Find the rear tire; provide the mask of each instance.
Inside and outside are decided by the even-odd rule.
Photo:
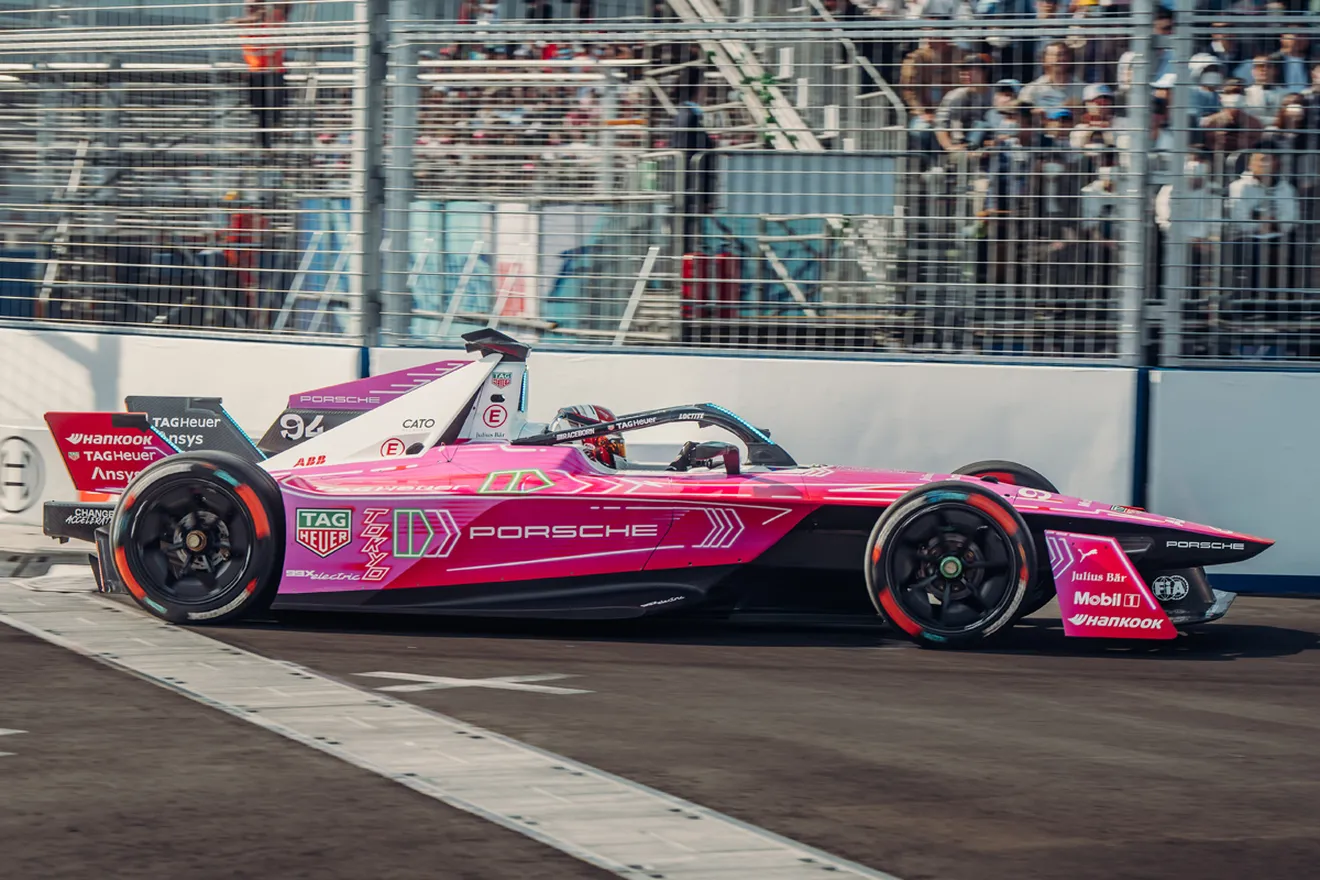
[[[904,635],[922,646],[958,648],[976,646],[1013,624],[1036,577],[1036,545],[1024,521],[1010,503],[989,488],[963,481],[942,481],[919,487],[899,498],[879,519],[869,539],[864,564],[869,595],[878,613]]]
[[[110,525],[112,564],[134,599],[153,615],[175,623],[214,624],[229,622],[268,608],[278,585],[284,550],[284,522],[282,498],[278,486],[265,470],[229,453],[210,451],[173,455],[145,469],[127,488],[116,509]]]

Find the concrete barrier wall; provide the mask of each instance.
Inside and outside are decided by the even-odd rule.
[[[357,378],[360,372],[360,347],[304,345],[0,328],[0,464],[6,477],[0,486],[0,524],[40,525],[42,501],[78,498],[43,420],[44,412],[66,410],[122,411],[128,394],[153,394],[220,397],[243,430],[258,437],[283,409],[290,393]]]
[[[1067,493],[1118,503],[1132,503],[1137,373],[1131,370],[776,358],[545,352],[532,354],[529,418],[547,422],[561,405],[597,402],[619,414],[679,403],[711,402],[726,406],[771,434],[801,462],[948,471],[981,458],[1008,458],[1040,470]],[[371,372],[381,373],[453,355],[455,350],[374,349],[371,353]],[[664,438],[675,452],[683,437],[673,431]],[[643,431],[627,436],[631,447],[648,433]]]
[[[1221,568],[1215,582],[1227,589],[1278,592],[1320,592],[1320,552],[1315,538],[1320,520],[1320,373],[1175,370],[1151,372],[1148,504],[1160,512],[1274,539],[1277,545],[1252,561]]]
[[[248,433],[261,433],[280,412],[291,393],[359,377],[361,349],[351,346],[301,345],[157,336],[143,336],[0,328],[0,424],[43,426],[42,414],[52,410],[122,410],[128,394],[157,394],[223,398],[225,406]]]

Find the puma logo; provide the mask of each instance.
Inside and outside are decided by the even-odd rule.
[[[1078,561],[1080,565],[1080,563],[1085,561],[1088,557],[1097,553],[1099,548],[1093,548],[1083,552],[1080,556]]]

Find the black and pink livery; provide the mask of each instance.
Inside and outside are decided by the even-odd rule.
[[[1203,567],[1251,559],[1273,542],[1135,509],[1064,496],[1031,469],[1008,462],[980,462],[947,474],[800,465],[765,432],[713,403],[669,407],[558,431],[526,423],[527,346],[485,330],[468,340],[476,358],[450,360],[296,396],[258,447],[246,442],[217,402],[151,397],[141,413],[50,413],[47,419],[79,489],[117,493],[117,501],[47,506],[47,534],[96,541],[102,589],[126,591],[153,614],[180,622],[224,622],[269,607],[551,618],[628,618],[666,614],[835,614],[877,616],[924,645],[976,645],[1058,597],[1066,634],[1079,637],[1172,638],[1180,628],[1223,617],[1233,596],[1210,588]],[[648,466],[620,460],[607,467],[583,451],[592,439],[682,420],[727,434],[724,439],[685,444],[672,462]],[[160,422],[218,427],[225,435],[182,453],[157,426]],[[135,452],[112,469],[121,479],[91,479],[88,457],[118,450]]]

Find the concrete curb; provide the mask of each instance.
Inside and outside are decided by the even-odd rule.
[[[53,565],[86,565],[94,551],[93,544],[71,541],[64,545],[42,533],[41,529],[33,526],[8,524],[0,526],[0,577],[28,578],[46,575]]]

